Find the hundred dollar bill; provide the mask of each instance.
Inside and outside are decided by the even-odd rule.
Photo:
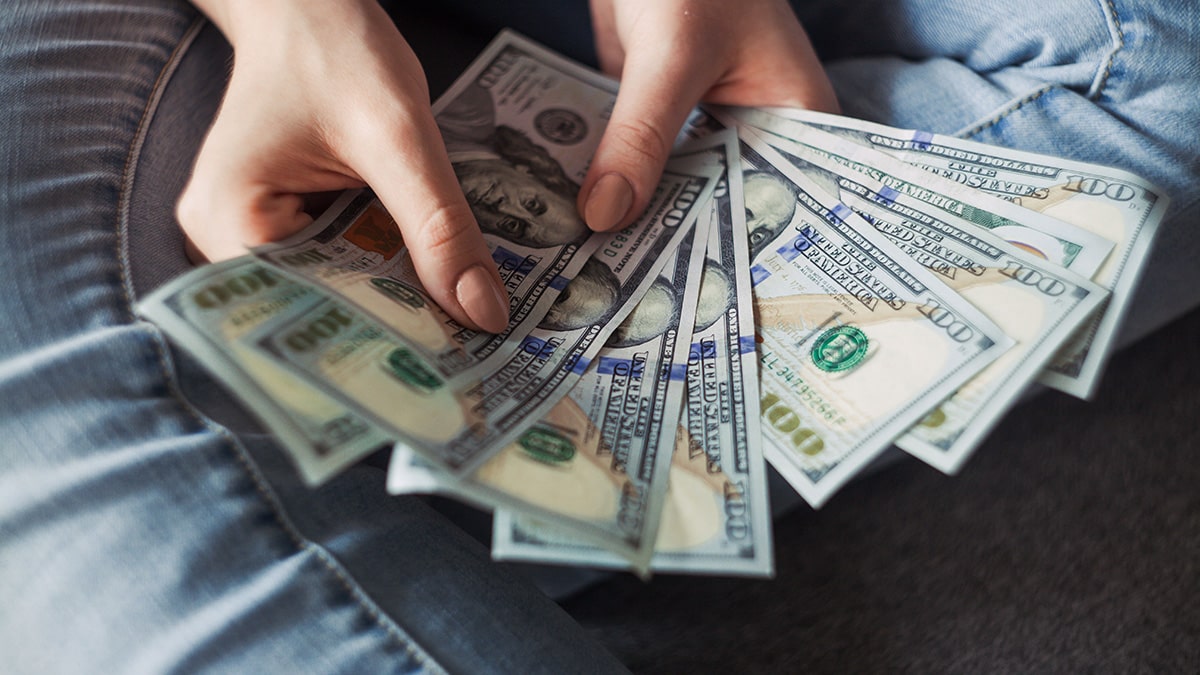
[[[589,231],[576,209],[577,192],[602,135],[615,98],[616,82],[548,51],[509,31],[498,36],[432,107],[462,190],[486,239],[510,297],[510,324],[498,335],[469,330],[453,321],[431,301],[417,278],[409,252],[393,219],[369,191],[348,193],[307,229],[281,242],[255,248],[254,253],[290,272],[324,285],[410,340],[445,378],[463,373],[487,376],[516,351],[553,304],[559,292],[607,238]]]
[[[969,221],[986,228],[1012,244],[1088,278],[1098,270],[1112,250],[1113,242],[1087,230],[1048,216],[1020,208],[1009,202],[967,187],[951,180],[943,179],[906,163],[891,165],[887,171],[871,166],[869,161],[879,155],[864,152],[859,154],[848,151],[835,159],[850,169],[857,171],[924,202],[937,210]],[[754,127],[771,126],[774,133],[791,137],[791,123],[761,109],[721,107],[711,111],[722,121]]]
[[[1010,347],[1013,341],[995,324],[833,196],[824,191],[753,132],[742,137],[742,166],[747,218],[773,234],[756,245],[752,239],[752,278],[757,316],[765,456],[814,508],[898,437]]]
[[[319,484],[371,452],[391,442],[382,431],[329,396],[314,389],[296,375],[242,344],[241,338],[291,308],[311,306],[323,298],[316,289],[283,276],[254,258],[247,256],[198,268],[164,286],[138,304],[138,313],[157,324],[171,339],[194,355],[208,370],[224,382],[280,441],[309,485]]]
[[[758,382],[748,253],[736,134],[728,130],[678,150],[708,147],[722,151],[725,167],[732,167],[733,181],[724,180],[715,194],[695,324],[687,360],[687,399],[675,444],[669,476],[669,488],[651,564],[652,571],[770,576],[773,571],[770,513],[758,411]],[[628,565],[621,558],[585,548],[521,515],[504,514],[496,522],[493,550],[500,558],[558,562],[616,568]]]
[[[393,454],[388,487],[392,493],[429,492],[448,494],[498,510],[493,552],[504,558],[509,534],[526,547],[511,557],[562,562],[578,551],[606,550],[639,572],[647,570],[666,492],[671,449],[682,405],[686,343],[695,314],[705,249],[693,241],[708,234],[706,218],[684,238],[646,294],[601,349],[596,360],[570,392],[546,416],[466,478],[456,482],[421,463],[400,448]],[[542,521],[572,545],[565,548],[521,537],[516,528],[500,530],[499,522],[511,523],[510,510]]]
[[[943,212],[833,160],[853,144],[815,128],[799,129],[790,124],[786,132],[801,134],[796,140],[766,133],[778,127],[762,130],[762,137],[808,177],[849,206],[915,260],[935,272],[948,285],[999,325],[1017,344],[942,403],[919,424],[895,440],[897,445],[947,473],[955,473],[1066,339],[1109,296],[1106,290],[1086,279],[1014,247],[985,228]],[[881,155],[872,164],[884,172],[899,160]],[[809,146],[821,146],[823,153],[814,152]]]
[[[1000,196],[1018,205],[1088,230],[1113,242],[1116,246],[1092,279],[1112,292],[1106,310],[1097,313],[1053,360],[1040,380],[1048,385],[1083,398],[1091,397],[1111,350],[1115,332],[1122,319],[1169,200],[1161,190],[1138,176],[1113,168],[1009,149],[921,131],[897,129],[853,119],[803,111],[771,110],[836,133],[856,143],[870,147],[961,184]]]
[[[434,465],[461,478],[520,435],[530,423],[545,414],[567,392],[594,359],[601,346],[652,285],[667,256],[691,228],[710,197],[720,168],[689,157],[670,161],[644,215],[626,229],[603,235],[600,248],[592,255],[539,323],[495,370],[481,379],[467,373],[445,378],[427,357],[422,345],[347,302],[331,300],[273,323],[247,338],[266,355],[306,375],[309,380],[422,455]]]

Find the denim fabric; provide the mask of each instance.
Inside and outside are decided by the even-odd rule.
[[[567,615],[486,557],[486,552],[419,500],[387,498],[380,470],[364,464],[316,491],[304,487],[282,453],[231,398],[130,310],[133,299],[187,268],[170,211],[221,95],[229,53],[219,34],[184,3],[159,0],[8,1],[0,11],[0,389],[0,671],[7,673],[215,671],[399,672],[597,672],[621,669]],[[1200,238],[1194,235],[1198,164],[1200,11],[1191,0],[1133,3],[1103,0],[952,2],[945,0],[815,0],[796,4],[823,56],[848,114],[1122,167],[1157,181],[1175,200],[1122,336],[1125,343],[1200,302]],[[508,24],[584,59],[591,53],[583,2],[474,3],[445,0],[436,7],[456,14],[455,28],[403,12],[398,21],[428,65],[448,75],[467,63],[495,26]]]
[[[316,491],[304,487],[277,447],[242,417],[216,422],[181,395],[176,366],[189,364],[170,352],[159,331],[130,314],[135,286],[151,287],[183,266],[169,210],[218,98],[228,57],[219,38],[185,2],[8,2],[0,14],[0,251],[0,589],[0,671],[5,673],[130,672],[612,672],[624,670],[551,601],[490,562],[486,551],[418,500],[387,497],[380,469],[363,465]],[[193,373],[200,391],[218,392],[202,373]]]

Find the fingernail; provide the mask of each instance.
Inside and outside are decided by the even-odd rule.
[[[610,173],[601,177],[593,187],[586,203],[584,217],[589,227],[596,231],[609,231],[624,220],[633,202],[633,191],[629,182],[618,173]]]
[[[470,268],[460,276],[456,288],[457,299],[466,313],[480,328],[493,333],[500,333],[507,327],[509,316],[509,302],[506,293],[496,282],[492,274],[480,264]]]

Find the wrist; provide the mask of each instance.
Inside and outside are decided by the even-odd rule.
[[[205,14],[221,31],[236,51],[238,47],[251,41],[257,41],[288,27],[297,25],[296,19],[304,24],[321,25],[330,25],[353,14],[353,10],[368,3],[375,4],[375,0],[359,0],[332,2],[325,0],[192,0],[193,4]]]

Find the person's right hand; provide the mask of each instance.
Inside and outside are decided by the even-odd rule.
[[[399,226],[419,277],[432,299],[462,324],[498,333],[508,324],[508,300],[486,244],[454,174],[429,106],[429,91],[421,66],[394,24],[375,0],[194,0],[221,29],[234,46],[234,66],[225,99],[200,152],[177,209],[178,219],[191,243],[210,261],[244,254],[247,247],[281,239],[312,222],[303,210],[303,195],[370,185]]]
[[[786,0],[755,0],[739,3],[726,0],[590,0],[598,55],[604,73],[621,78],[621,87],[608,124],[579,194],[579,209],[593,230],[610,231],[629,225],[645,209],[658,182],[682,124],[698,102],[743,106],[792,106],[835,113],[840,110],[834,90],[801,24]]]

